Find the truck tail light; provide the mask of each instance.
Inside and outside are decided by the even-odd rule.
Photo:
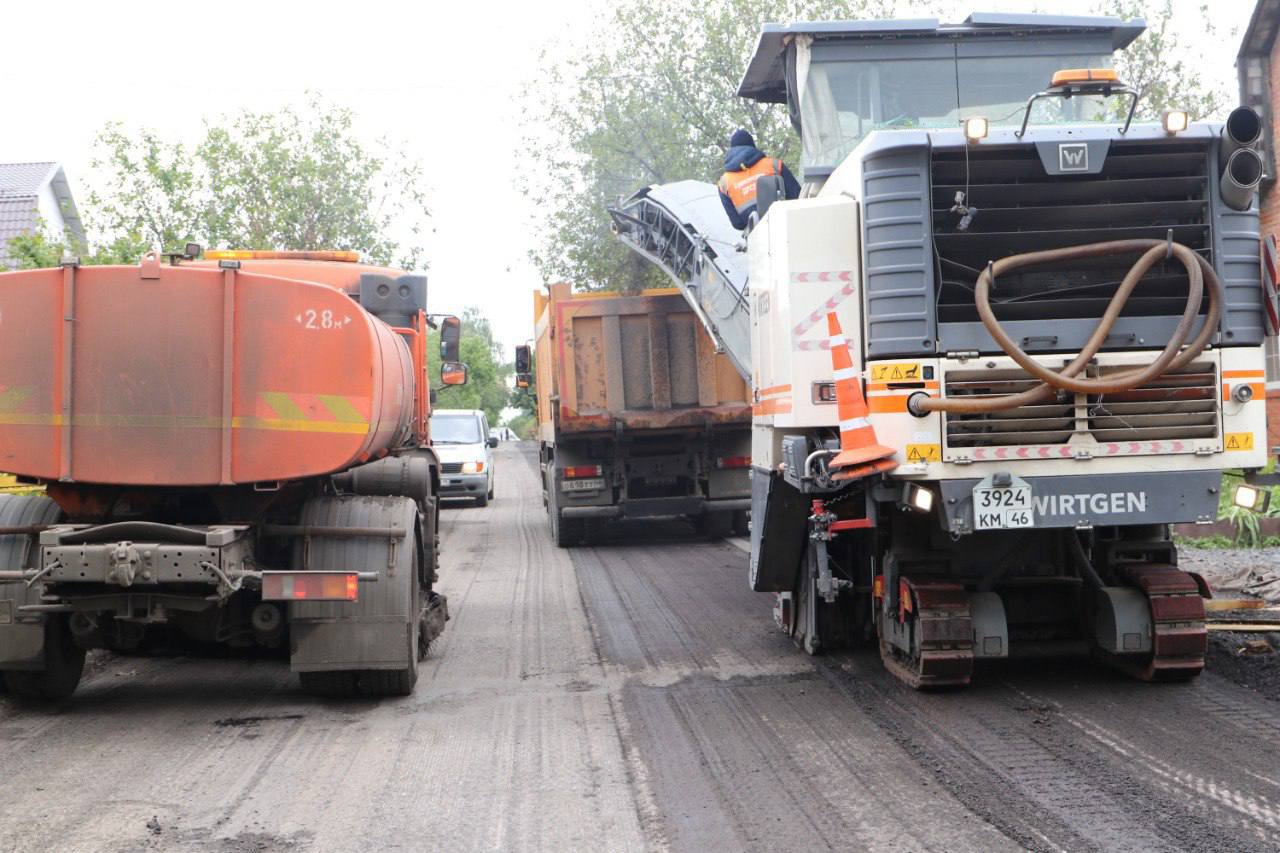
[[[603,467],[599,465],[589,465],[587,466],[570,466],[563,469],[563,477],[572,479],[603,476]]]
[[[355,572],[321,571],[269,571],[262,574],[262,599],[281,601],[356,601],[358,596],[359,575]]]
[[[716,459],[716,467],[722,469],[745,468],[751,465],[751,456],[731,456],[729,457],[720,457]]]

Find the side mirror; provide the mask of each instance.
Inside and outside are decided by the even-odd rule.
[[[458,386],[465,385],[468,380],[468,368],[466,364],[456,361],[445,361],[441,363],[440,374],[442,383],[447,386]]]
[[[490,436],[487,440],[487,444],[489,448],[497,448],[499,444],[499,439],[495,436]]]
[[[531,373],[531,357],[530,346],[521,344],[515,347],[514,365],[516,374],[527,374]]]
[[[440,330],[440,357],[442,362],[459,362],[460,357],[459,344],[461,333],[461,322],[456,316],[447,316],[441,321]]]

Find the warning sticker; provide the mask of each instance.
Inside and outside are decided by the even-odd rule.
[[[886,363],[871,365],[871,381],[883,382],[890,381],[921,381],[921,365],[917,363]]]
[[[1228,451],[1242,451],[1254,449],[1254,434],[1250,432],[1242,433],[1227,433],[1225,436],[1224,448]]]
[[[907,444],[905,450],[906,459],[910,463],[941,462],[941,448],[939,444]]]

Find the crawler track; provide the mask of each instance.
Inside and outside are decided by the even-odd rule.
[[[1126,566],[1121,569],[1127,580],[1143,592],[1148,599],[1153,621],[1153,654],[1145,661],[1136,661],[1118,655],[1113,659],[1118,667],[1144,681],[1184,681],[1198,676],[1204,668],[1207,639],[1205,620],[1204,596],[1208,591],[1207,585],[1198,575],[1181,571],[1170,565],[1145,563]]]

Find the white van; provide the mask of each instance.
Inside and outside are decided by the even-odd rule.
[[[498,440],[490,435],[487,419],[482,410],[435,410],[430,417],[430,433],[433,446],[442,463],[440,495],[445,498],[471,497],[477,506],[485,506],[494,496],[493,448],[497,446]]]

